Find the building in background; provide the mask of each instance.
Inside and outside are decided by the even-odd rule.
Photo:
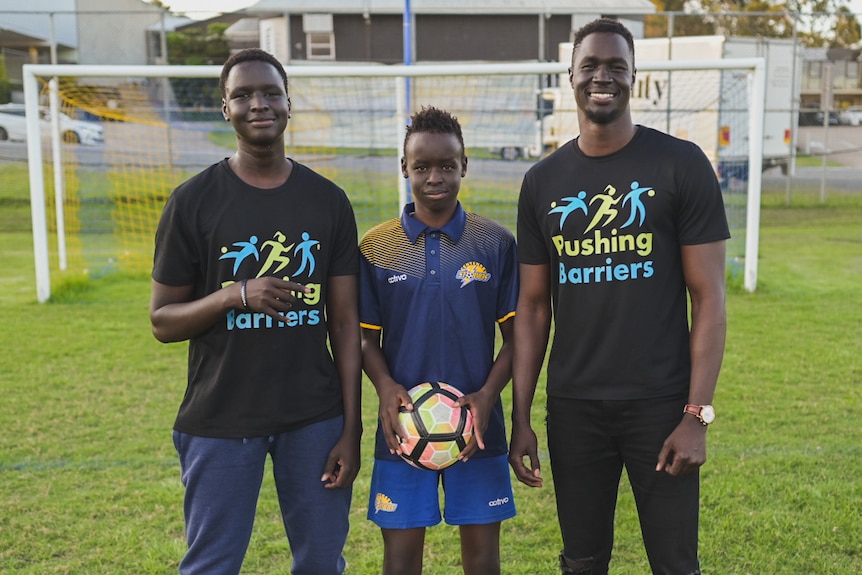
[[[862,105],[862,78],[860,72],[862,57],[862,50],[839,48],[806,48],[803,52],[803,65],[800,101],[800,124],[823,125],[823,111],[831,111],[830,122],[834,124],[839,122],[839,112],[851,106]]]
[[[0,8],[0,54],[4,59],[9,82],[12,86],[12,101],[22,101],[22,65],[29,64],[115,64],[142,65],[154,62],[148,29],[155,27],[159,35],[170,13],[141,0],[28,0],[18,8],[5,1]]]
[[[215,22],[227,23],[226,38],[232,50],[259,45],[289,65],[340,62],[396,64],[404,61],[404,0],[262,0],[243,10],[200,21],[172,14],[142,0],[32,0],[16,10],[9,1],[0,6],[0,48],[13,101],[22,101],[21,72],[23,64],[166,64],[166,33],[201,28]],[[643,37],[645,15],[656,13],[651,0],[544,0],[535,2],[507,0],[412,0],[412,62],[483,61],[554,61],[560,43],[571,41],[574,30],[598,16],[611,16],[621,19],[637,37]],[[862,105],[862,50],[814,48],[804,50],[800,109],[807,110],[833,109],[836,113],[852,105]]]
[[[571,40],[572,32],[585,23],[600,16],[613,16],[624,22],[636,36],[643,36],[644,16],[656,12],[651,0],[546,0],[539,2],[515,2],[503,0],[411,0],[412,62],[480,61],[546,61],[555,59],[559,43]],[[259,20],[260,45],[288,64],[309,61],[331,61],[393,64],[404,62],[404,0],[261,0],[240,12]]]

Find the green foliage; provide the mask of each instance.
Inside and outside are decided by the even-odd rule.
[[[93,280],[86,275],[77,275],[73,277],[63,277],[52,289],[50,302],[58,304],[80,302],[84,300],[89,292],[93,290]]]
[[[783,6],[777,5],[761,0],[750,2],[745,2],[741,9],[745,14],[737,18],[729,18],[719,14],[716,19],[716,25],[725,33],[732,36],[782,38],[789,38],[793,36],[793,22]]]
[[[166,34],[166,40],[169,64],[178,65],[221,65],[230,56],[230,49],[225,34],[228,25],[222,23],[211,23],[204,29],[194,27]],[[187,115],[186,120],[196,120],[195,110],[219,108],[221,100],[217,79],[191,78],[171,78],[170,82],[178,105]]]
[[[673,12],[672,31],[669,17],[665,14],[655,15],[649,15],[645,17],[645,36],[649,38],[656,37],[668,37],[671,33],[675,36],[710,35],[717,33],[714,23],[705,19],[700,12],[688,14],[686,13],[689,3],[685,0],[652,0],[658,12]]]
[[[27,164],[22,163],[0,165],[0,217],[0,230],[7,231],[19,231],[23,232],[31,230],[29,190],[29,177]]]
[[[855,16],[849,11],[847,0],[787,0],[787,9],[798,13],[798,28],[800,40],[807,46],[815,47],[836,46],[852,48],[858,44],[860,38],[859,33],[859,24]],[[832,15],[824,26],[823,14]]]
[[[779,38],[790,38],[796,36],[804,45],[814,47],[828,46],[853,48],[857,46],[862,36],[859,23],[849,8],[847,0],[788,0],[781,2],[774,0],[700,0],[693,2],[682,0],[651,0],[658,11],[666,14],[646,16],[645,37],[651,37],[684,36],[721,34],[732,36]],[[672,21],[666,12],[673,13]]]
[[[171,84],[175,100],[182,113],[182,119],[189,121],[197,121],[203,118],[211,118],[213,109],[218,110],[221,105],[221,95],[218,80],[211,78],[178,78],[174,77],[169,80]]]
[[[168,51],[168,63],[176,65],[220,65],[226,60],[230,53],[228,42],[224,35],[228,25],[222,23],[212,23],[207,25],[206,30],[199,28],[188,28],[182,31],[171,32],[167,34],[166,40]]]
[[[838,47],[853,48],[857,47],[862,39],[862,28],[855,16],[846,6],[842,6],[837,12],[834,34],[831,44],[832,47]]]
[[[823,156],[818,156],[798,154],[795,159],[796,167],[821,167],[823,163]],[[833,167],[840,166],[840,164],[830,158],[827,157],[827,166],[831,166]]]
[[[12,85],[9,79],[4,53],[0,52],[0,103],[8,103],[11,98]]]

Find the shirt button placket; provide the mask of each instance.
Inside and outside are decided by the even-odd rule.
[[[426,247],[427,277],[429,283],[440,284],[440,258],[439,254],[440,250],[440,231],[434,231],[427,235]]]

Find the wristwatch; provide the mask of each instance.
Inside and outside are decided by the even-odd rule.
[[[701,405],[687,404],[684,408],[684,412],[693,415],[699,419],[701,423],[705,426],[710,424],[714,421],[716,416],[715,411],[712,405]]]

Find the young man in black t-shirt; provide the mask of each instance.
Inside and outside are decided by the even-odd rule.
[[[614,514],[620,477],[625,466],[636,499],[644,542],[654,574],[700,574],[698,555],[699,468],[706,460],[706,431],[714,416],[712,401],[722,360],[726,328],[725,295],[725,242],[729,234],[719,186],[711,163],[696,145],[633,123],[629,103],[635,78],[634,43],[630,32],[615,20],[601,19],[584,26],[575,36],[570,80],[578,108],[580,135],[529,170],[523,181],[518,212],[520,292],[515,329],[512,431],[509,460],[519,480],[535,488],[542,485],[536,438],[530,423],[530,408],[549,337],[552,313],[555,329],[547,366],[547,433],[563,547],[559,563],[563,573],[606,574],[612,551]],[[687,298],[691,300],[691,325],[688,319]]]
[[[284,155],[284,133],[290,114],[286,73],[277,59],[262,50],[252,49],[233,54],[224,65],[220,81],[224,117],[236,132],[237,152],[180,185],[168,199],[156,236],[150,316],[154,335],[162,342],[189,340],[188,384],[174,427],[174,440],[181,462],[188,551],[180,564],[181,574],[238,575],[250,540],[265,463],[270,456],[282,514],[293,557],[292,572],[340,575],[346,566],[342,551],[347,535],[352,483],[359,469],[361,355],[357,295],[358,253],[356,223],[346,194],[333,183]]]

